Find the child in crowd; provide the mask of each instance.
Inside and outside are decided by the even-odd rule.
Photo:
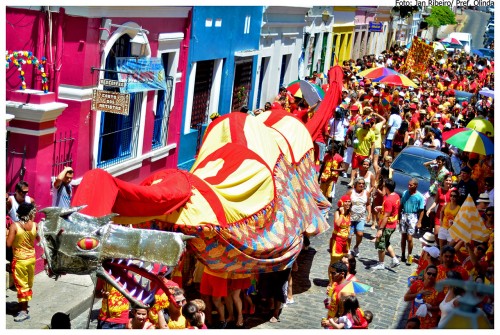
[[[144,308],[134,308],[133,307],[132,312],[133,317],[129,319],[129,320],[126,326],[126,329],[155,329],[155,325],[151,323],[148,319],[148,309]]]

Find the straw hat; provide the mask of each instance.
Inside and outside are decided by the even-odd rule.
[[[419,238],[419,242],[420,241],[427,246],[435,246],[436,244],[435,240],[435,236],[434,234],[430,232],[426,232],[423,236]]]

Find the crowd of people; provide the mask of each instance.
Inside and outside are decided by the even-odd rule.
[[[400,72],[408,51],[403,48],[395,47],[378,56],[373,55],[343,62],[344,79],[341,104],[332,112],[333,116],[315,141],[315,158],[318,169],[318,182],[323,193],[331,202],[340,195],[340,199],[333,210],[333,230],[329,248],[331,260],[328,270],[329,282],[325,301],[326,317],[321,320],[321,327],[336,329],[368,328],[375,314],[362,308],[355,295],[342,289],[356,280],[356,260],[359,256],[365,229],[377,230],[374,240],[376,264],[372,268],[374,272],[405,263],[408,267],[417,263],[417,270],[409,279],[409,288],[403,299],[412,304],[406,328],[436,328],[457,305],[465,293],[461,288],[450,287],[441,292],[435,289],[436,282],[448,278],[493,284],[493,263],[494,199],[493,156],[464,151],[443,141],[443,132],[466,126],[475,117],[494,123],[494,99],[477,93],[484,87],[494,90],[494,62],[464,53],[451,54],[444,62],[433,58],[426,72],[413,77],[417,87],[395,87],[357,76],[363,70],[382,65]],[[257,313],[256,292],[271,323],[280,322],[281,309],[293,303],[292,272],[299,270],[296,263],[291,269],[257,275],[244,275],[216,272],[191,259],[189,280],[174,279],[183,269],[161,274],[171,292],[156,291],[155,304],[149,309],[134,307],[111,285],[101,282],[96,289],[97,296],[103,298],[98,320],[98,329],[126,328],[131,329],[183,328],[202,329],[208,328],[244,327],[245,317]],[[28,302],[31,298],[34,273],[35,203],[28,195],[28,183],[22,182],[16,186],[15,194],[7,197],[8,224],[7,247],[13,246],[12,270],[16,280],[20,310],[14,321],[29,319]],[[389,165],[409,145],[439,150],[443,154],[423,164],[431,176],[430,188],[423,194],[417,190],[419,178],[412,178],[403,194],[397,194]],[[482,241],[464,241],[453,237],[449,231],[457,214],[467,198],[471,197],[489,234],[489,238]],[[313,117],[321,101],[309,106],[305,100],[293,96],[283,87],[273,102],[267,102],[263,109],[240,111],[253,115],[283,109],[295,115],[306,123]],[[69,167],[63,170],[53,183],[54,205],[68,207],[71,199],[73,170]],[[485,296],[479,306],[493,323],[493,297]],[[337,194],[336,185],[340,176],[347,179],[349,188],[346,194]],[[396,228],[401,232],[401,249],[397,252],[390,242]],[[183,284],[193,287],[199,299],[186,300]],[[421,255],[413,255],[414,237],[423,244]],[[310,81],[328,91],[328,85],[315,74]],[[473,93],[469,99],[458,100],[457,91]],[[385,254],[390,255],[390,265],[385,263]]]
[[[350,167],[349,190],[341,196],[334,214],[334,224],[330,247],[331,256],[328,293],[328,316],[320,324],[335,329],[347,314],[351,319],[340,328],[367,326],[373,316],[367,311],[354,311],[348,307],[352,302],[342,295],[342,288],[349,283],[347,257],[359,257],[359,248],[366,225],[377,232],[373,241],[378,252],[372,256],[379,261],[370,268],[374,271],[387,269],[384,260],[386,253],[391,257],[390,267],[397,267],[402,262],[409,266],[417,263],[417,270],[409,279],[409,288],[403,299],[412,304],[406,328],[435,328],[444,324],[445,318],[459,303],[464,294],[463,287],[448,287],[441,292],[435,289],[436,282],[445,279],[469,280],[493,285],[493,266],[494,198],[493,155],[482,155],[457,148],[443,141],[443,132],[466,126],[472,119],[482,119],[494,123],[494,98],[477,93],[484,87],[494,90],[494,62],[458,52],[449,56],[445,61],[432,60],[428,69],[413,80],[418,87],[394,87],[356,76],[361,71],[377,66],[400,70],[408,51],[403,48],[395,48],[377,57],[367,56],[357,60],[343,62],[344,82],[342,102],[322,134],[315,142],[327,144],[324,157],[320,145],[316,146],[316,158],[319,165],[319,181],[323,194],[331,200],[335,197],[335,186],[341,176],[346,177]],[[424,194],[417,190],[419,178],[411,178],[405,191],[401,195],[395,192],[395,182],[392,178],[390,165],[404,148],[413,145],[441,151],[436,159],[423,163],[430,176],[430,187]],[[478,219],[490,233],[480,241],[458,239],[449,232],[460,209],[469,196],[472,200],[479,214]],[[478,306],[493,323],[493,297],[485,296]],[[397,228],[401,232],[400,250],[397,254],[389,240]],[[413,255],[413,237],[418,237],[423,247],[422,255]],[[469,99],[457,100],[462,91],[469,93]],[[492,129],[484,134],[493,140]],[[363,323],[367,313],[368,323]]]

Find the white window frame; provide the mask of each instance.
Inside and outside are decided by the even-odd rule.
[[[144,158],[142,155],[144,136],[144,129],[147,100],[147,92],[144,92],[141,106],[140,115],[134,122],[139,122],[139,131],[137,138],[133,138],[133,141],[137,141],[137,148],[135,156],[129,159],[112,166],[105,168],[105,170],[115,176],[131,171],[140,167]],[[115,43],[120,37],[126,34],[133,38],[139,30],[133,28],[141,28],[136,22],[127,22],[113,32],[106,44],[102,53],[101,60],[101,68],[104,68],[108,54]],[[94,138],[92,160],[92,167],[97,169],[98,151],[101,122],[101,111],[96,111],[96,117],[94,131]],[[147,40],[146,57],[151,58],[151,50],[147,35],[144,34],[145,39]],[[99,71],[99,79],[103,79],[105,71]],[[98,89],[103,89],[103,85],[99,84]]]

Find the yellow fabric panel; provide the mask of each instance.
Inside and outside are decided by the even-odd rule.
[[[254,117],[248,117],[243,130],[247,143],[247,147],[261,157],[272,171],[281,153],[278,144],[274,140],[272,133],[272,130]]]
[[[213,189],[219,197],[224,208],[226,217],[229,222],[234,222],[242,219],[264,208],[268,203],[274,199],[274,184],[271,172],[263,164],[258,164],[253,160],[245,160],[237,171],[231,175],[222,183],[218,185],[213,185]]]
[[[313,143],[310,135],[306,128],[297,126],[300,121],[292,117],[286,117],[273,125],[272,128],[276,129],[289,142],[292,149],[293,157],[286,157],[290,162],[297,163],[309,150],[313,148]]]
[[[231,142],[231,134],[229,128],[229,119],[226,118],[215,126],[211,131],[218,136],[204,136],[203,143],[198,154],[198,157],[192,167],[190,172],[194,171],[200,162],[201,162],[209,155],[218,149],[224,145],[222,144]]]

